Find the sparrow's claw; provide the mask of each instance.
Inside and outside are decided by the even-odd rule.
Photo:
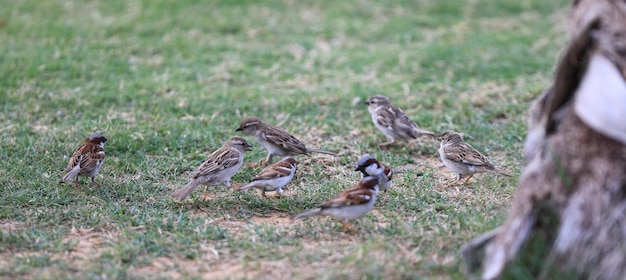
[[[357,229],[351,225],[344,221],[340,221],[341,224],[348,230],[352,233],[358,233],[358,229]]]
[[[390,141],[378,144],[379,147],[386,147],[394,143],[395,143],[395,139],[394,141]]]

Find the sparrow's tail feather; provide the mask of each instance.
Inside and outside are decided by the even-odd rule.
[[[237,187],[237,191],[240,191],[248,189],[256,186],[257,185],[256,183],[258,182],[254,181],[252,182],[251,182],[238,188]]]
[[[313,152],[317,153],[326,154],[334,156],[337,156],[337,153],[327,151],[319,149],[308,149],[307,152]]]
[[[434,137],[436,137],[435,133],[424,129],[418,128],[414,130],[418,135],[428,135]]]
[[[199,184],[197,180],[194,179],[188,184],[183,188],[175,192],[172,196],[174,198],[180,201],[181,201],[187,198],[191,192],[193,192]]]
[[[79,174],[80,170],[80,167],[77,166],[77,168],[74,168],[71,170],[64,176],[59,180],[59,183],[64,183],[68,181]]]
[[[505,176],[511,177],[514,176],[510,173],[501,169],[496,169],[498,168],[494,169],[494,171]]]
[[[296,215],[291,218],[292,222],[293,221],[300,219],[305,218],[312,216],[317,215],[321,213],[321,208],[317,208],[310,210]]]

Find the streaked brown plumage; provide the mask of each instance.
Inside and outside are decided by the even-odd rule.
[[[323,215],[332,216],[338,219],[343,226],[352,231],[356,230],[347,223],[350,221],[359,218],[368,213],[372,208],[375,202],[379,190],[378,179],[372,176],[363,177],[360,182],[353,187],[345,190],[336,196],[326,201],[313,209],[296,215],[292,217],[292,221],[316,215]]]
[[[261,163],[270,163],[274,155],[283,156],[293,156],[302,154],[317,153],[327,154],[335,156],[338,154],[318,149],[308,148],[300,140],[281,128],[267,124],[262,121],[257,117],[250,116],[241,121],[236,131],[242,131],[247,135],[253,135],[260,145],[264,147],[268,152],[266,159]]]
[[[463,178],[467,179],[462,183],[466,183],[474,174],[484,172],[493,172],[508,176],[512,176],[511,174],[503,170],[497,168],[489,161],[487,157],[478,151],[472,146],[464,141],[460,134],[452,131],[444,131],[438,138],[441,142],[439,151],[440,157],[445,166],[451,169],[457,176],[457,180],[453,183],[459,183]]]
[[[202,184],[206,186],[202,200],[206,199],[207,189],[209,185],[217,185],[223,183],[230,187],[230,179],[240,168],[242,164],[245,151],[250,151],[251,145],[247,143],[245,139],[236,136],[228,139],[224,145],[219,149],[210,154],[207,160],[200,165],[192,176],[192,180],[183,188],[175,192],[172,196],[176,199],[180,201],[184,200],[197,186]]]
[[[91,181],[98,186],[101,185],[95,181],[95,178],[100,169],[105,158],[104,145],[108,139],[100,133],[93,133],[84,142],[73,154],[70,159],[66,168],[66,174],[59,181],[59,183],[64,183],[75,177],[76,178],[75,185],[78,186],[78,177],[82,176],[91,178]]]
[[[393,144],[396,140],[407,139],[417,139],[418,136],[423,135],[436,136],[433,132],[421,128],[400,109],[392,104],[386,96],[380,95],[374,95],[365,101],[375,127],[385,135],[388,141],[377,145],[383,147]]]
[[[297,163],[295,159],[291,157],[285,157],[276,163],[265,167],[260,173],[253,177],[249,183],[237,189],[238,190],[244,190],[253,187],[262,190],[262,196],[266,199],[266,191],[275,191],[279,197],[282,193],[282,188],[292,180],[296,171]]]

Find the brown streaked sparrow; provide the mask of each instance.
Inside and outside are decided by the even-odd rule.
[[[467,177],[463,183],[464,185],[475,173],[488,172],[494,172],[511,177],[512,175],[505,171],[498,169],[491,164],[487,157],[480,153],[473,147],[465,142],[464,141],[460,134],[452,131],[444,131],[437,139],[441,142],[439,150],[440,157],[443,163],[455,173],[457,174],[457,181],[453,182],[453,184],[459,183],[463,178]]]
[[[282,188],[290,182],[295,175],[297,162],[293,157],[285,157],[277,163],[267,166],[247,184],[237,189],[238,190],[245,190],[254,187],[260,189],[264,198],[267,198],[265,194],[266,191],[275,191],[279,197],[282,193]]]
[[[394,170],[388,166],[380,163],[377,159],[368,154],[365,154],[360,158],[355,166],[354,171],[360,171],[363,177],[368,176],[373,176],[378,178],[379,182],[379,190],[386,192],[392,185],[392,178],[394,174]]]
[[[378,178],[372,176],[368,176],[360,180],[358,184],[351,188],[345,190],[335,197],[330,199],[313,209],[296,215],[292,217],[292,221],[316,215],[323,215],[332,216],[338,219],[343,226],[352,231],[356,230],[347,223],[350,221],[359,218],[368,213],[372,208],[376,200],[379,189]]]
[[[254,135],[255,138],[268,152],[266,159],[262,161],[262,164],[269,163],[274,155],[283,156],[306,154],[313,152],[336,156],[337,154],[332,152],[316,149],[307,148],[301,141],[284,130],[275,126],[265,123],[258,118],[253,116],[243,119],[236,131],[242,131],[248,135]]]
[[[217,185],[224,183],[230,188],[230,178],[241,168],[245,151],[250,151],[252,146],[245,141],[242,137],[235,136],[228,139],[224,145],[219,149],[210,154],[207,160],[198,167],[193,175],[190,183],[183,188],[175,192],[172,196],[180,201],[184,200],[197,186],[201,184],[205,185],[205,189],[202,200],[206,200],[208,185]]]
[[[400,109],[392,104],[386,96],[380,95],[374,95],[364,102],[368,106],[368,110],[377,129],[381,131],[387,138],[388,142],[377,144],[381,147],[387,146],[394,143],[399,139],[417,139],[418,136],[423,135],[428,135],[435,137],[434,133],[430,131],[422,129]]]
[[[72,155],[66,168],[66,175],[59,180],[59,183],[64,183],[74,177],[76,177],[75,185],[78,186],[78,177],[82,176],[91,178],[92,182],[98,186],[100,186],[100,184],[94,180],[105,158],[104,146],[106,141],[108,140],[105,136],[99,133],[92,133]]]

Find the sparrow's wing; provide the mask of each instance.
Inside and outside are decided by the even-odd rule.
[[[403,135],[414,139],[418,136],[415,134],[415,130],[419,128],[416,123],[412,120],[405,114],[400,109],[396,108],[396,118],[394,122],[395,128],[395,130],[399,133]]]
[[[390,130],[394,130],[397,114],[397,108],[392,106],[388,106],[384,108],[377,111],[377,113],[376,120],[378,124],[385,127]]]
[[[290,176],[293,166],[285,161],[280,161],[263,169],[260,173],[253,177],[251,181],[266,180]]]
[[[192,178],[196,178],[200,176],[205,176],[209,175],[214,174],[225,169],[232,167],[240,163],[242,159],[240,152],[233,148],[227,147],[229,148],[222,147],[210,155],[208,159],[199,166]]]
[[[374,197],[374,191],[370,189],[367,189],[355,187],[344,191],[338,196],[329,200],[325,202],[318,207],[323,208],[333,208],[346,206],[351,205],[355,205],[366,204],[371,201]]]
[[[303,154],[307,153],[307,149],[305,145],[298,139],[287,132],[277,127],[271,126],[267,126],[262,132],[265,139],[276,146],[281,147],[293,153]]]
[[[84,143],[75,151],[70,160],[66,169],[67,171],[71,170],[77,166],[80,166],[81,169],[87,169],[94,168],[98,162],[104,160],[105,156],[104,150],[99,146],[89,143]]]
[[[476,150],[470,145],[466,143],[459,143],[461,144],[450,146],[444,146],[444,156],[448,159],[456,162],[478,166],[485,166],[493,168],[492,164],[489,161],[485,156]]]
[[[86,144],[83,144],[73,153],[70,159],[66,168],[66,172],[71,170],[78,165],[80,165],[83,160],[85,160],[84,157],[84,152]]]

